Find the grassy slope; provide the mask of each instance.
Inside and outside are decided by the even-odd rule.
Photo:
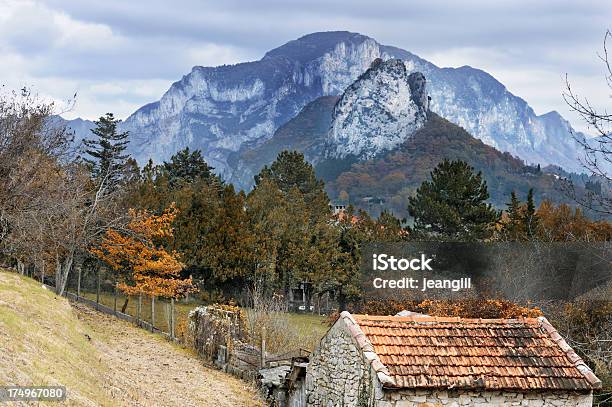
[[[179,406],[192,405],[214,405],[220,407],[261,406],[256,390],[246,383],[225,373],[204,366],[195,353],[111,316],[99,313],[81,304],[73,306],[65,299],[44,288],[32,279],[0,270],[0,385],[65,385],[68,393],[68,405],[91,406],[151,405]]]
[[[85,335],[91,335],[91,331],[77,319],[71,307],[66,299],[58,297],[35,281],[12,273],[0,271],[0,347],[2,354],[0,361],[0,383],[18,385],[63,385],[67,387],[71,404],[86,405],[114,405],[100,380],[107,370],[97,352]]]

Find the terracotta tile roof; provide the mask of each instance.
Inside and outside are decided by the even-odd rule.
[[[589,390],[601,387],[601,382],[567,344],[545,318],[505,319],[471,319],[422,316],[380,316],[352,315],[344,311],[341,316],[386,388],[450,388],[526,390]]]

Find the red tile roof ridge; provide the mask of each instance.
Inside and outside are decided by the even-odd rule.
[[[343,311],[340,316],[348,330],[355,340],[366,358],[369,362],[372,368],[376,373],[379,380],[383,386],[390,387],[397,387],[397,385],[386,366],[381,361],[373,346],[367,337],[353,317],[348,311]]]
[[[575,352],[546,318],[542,316],[537,319],[541,322],[541,326],[549,335],[552,340],[559,345],[562,350],[575,366],[583,375],[585,378],[594,389],[602,389],[602,381],[596,377],[594,373],[582,359]]]
[[[477,318],[449,317],[443,317],[424,315],[402,316],[386,316],[362,314],[355,314],[351,316],[360,323],[369,321],[394,322],[430,322],[453,323],[459,322],[464,323],[498,324],[506,324],[519,323],[539,326],[541,323],[539,318],[520,317],[512,318],[497,318],[493,319]]]

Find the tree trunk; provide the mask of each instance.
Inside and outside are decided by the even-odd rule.
[[[340,290],[340,291],[338,294],[338,311],[341,312],[345,310],[346,310],[346,305],[347,299],[345,294]]]
[[[65,290],[68,278],[69,273],[72,267],[74,259],[74,252],[70,252],[62,262],[57,256],[56,259],[56,293],[59,295],[63,295]]]
[[[313,294],[312,291],[313,291],[310,283],[305,283],[304,286],[306,287],[304,291],[305,298],[306,304],[305,303],[306,312],[310,313],[311,311],[310,306],[311,308]]]

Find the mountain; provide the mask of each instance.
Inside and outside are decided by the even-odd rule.
[[[142,107],[124,121],[122,128],[131,132],[131,152],[141,164],[152,157],[155,161],[164,160],[179,149],[186,147],[202,150],[205,157],[227,180],[246,188],[252,184],[252,173],[239,166],[241,156],[263,144],[273,136],[276,130],[289,121],[309,103],[322,96],[339,96],[378,59],[401,59],[408,73],[421,72],[428,80],[431,111],[461,126],[487,144],[520,157],[531,163],[556,164],[568,170],[577,170],[576,147],[570,133],[571,129],[566,121],[554,112],[538,117],[523,99],[513,95],[499,82],[486,72],[467,66],[459,68],[441,68],[405,50],[383,45],[364,35],[347,32],[321,32],[307,35],[268,52],[258,61],[215,67],[195,67],[164,94],[160,100]]]
[[[464,129],[430,111],[426,122],[399,146],[392,150],[384,152],[369,160],[342,162],[342,159],[336,159],[331,163],[322,160],[317,166],[317,172],[325,180],[328,191],[333,200],[348,202],[365,209],[375,215],[383,208],[391,209],[397,216],[407,216],[406,210],[409,196],[413,196],[417,187],[424,181],[428,179],[433,168],[444,159],[465,161],[482,173],[488,187],[491,202],[498,207],[503,208],[509,200],[510,193],[514,191],[524,200],[530,187],[534,189],[536,202],[549,198],[555,202],[570,202],[569,198],[560,193],[564,182],[557,174],[543,172],[540,167],[525,165],[523,161],[507,153],[503,153],[473,137]],[[582,194],[583,188],[577,184],[577,191]]]
[[[408,73],[405,65],[401,60],[391,59],[384,62],[380,59],[376,59],[368,70],[346,89],[334,108],[327,141],[328,145],[326,156],[333,158],[343,158],[350,155],[361,159],[374,157],[382,151],[389,150],[399,145],[426,122],[429,103],[425,85],[427,79],[419,72]]]
[[[253,176],[259,172],[264,165],[268,165],[275,160],[279,153],[285,150],[296,150],[302,152],[308,162],[317,162],[324,154],[324,149],[332,118],[333,109],[340,97],[336,96],[322,96],[309,103],[293,118],[279,128],[275,133],[273,137],[256,146],[241,151],[239,155],[230,156],[235,161],[229,161],[229,165],[237,170],[233,173],[235,178],[253,182]]]

